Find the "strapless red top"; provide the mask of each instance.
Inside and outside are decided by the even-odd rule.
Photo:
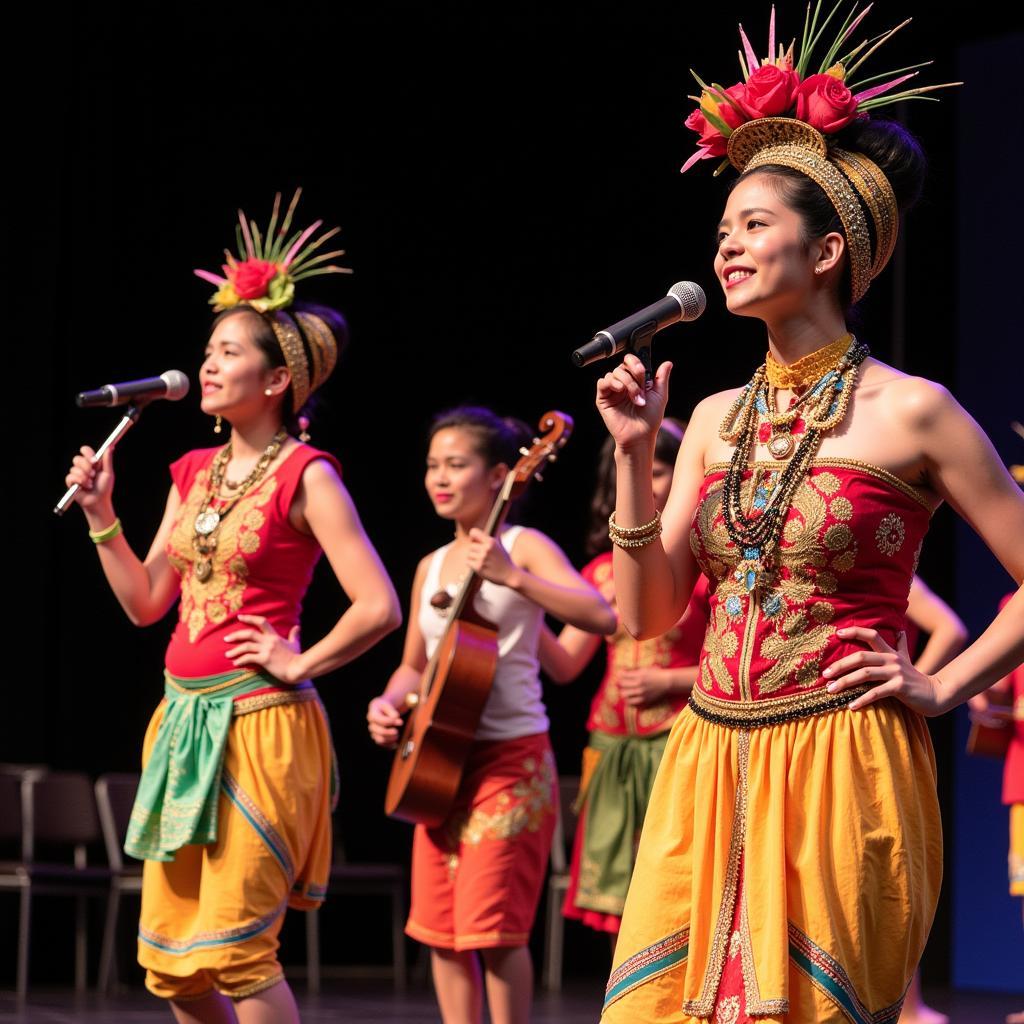
[[[851,459],[816,459],[795,495],[780,538],[779,568],[748,589],[753,580],[739,569],[744,555],[729,538],[722,511],[726,464],[716,464],[708,469],[689,537],[693,553],[710,583],[710,617],[690,706],[701,716],[730,725],[764,725],[844,707],[860,690],[833,695],[826,692],[822,669],[865,646],[836,636],[837,628],[855,626],[875,628],[892,647],[904,628],[908,594],[932,511],[923,494],[885,470]],[[756,463],[745,473],[740,494],[748,516],[767,506],[785,463]]]

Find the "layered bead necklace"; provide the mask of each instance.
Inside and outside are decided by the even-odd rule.
[[[793,499],[827,431],[834,429],[844,419],[860,365],[870,352],[849,333],[788,367],[768,357],[728,410],[719,429],[719,437],[735,446],[724,482],[723,514],[729,538],[743,555],[735,573],[748,592],[770,582],[778,567],[778,543]],[[793,454],[758,513],[747,516],[742,505],[741,488],[744,472],[750,469],[749,458],[759,435],[759,417],[764,416],[773,433],[766,446],[773,457],[781,461]],[[796,389],[810,384],[783,414],[775,411],[774,388]],[[807,427],[798,445],[794,439],[792,427],[801,415]]]
[[[268,467],[277,456],[288,435],[283,426],[273,437],[246,478],[239,483],[225,481],[226,468],[232,456],[232,446],[230,441],[215,458],[211,466],[209,487],[202,506],[194,522],[193,547],[197,556],[194,565],[194,575],[200,583],[205,582],[211,577],[213,570],[213,555],[217,548],[219,528],[225,518],[247,491],[263,477]],[[215,500],[221,501],[219,494],[224,485],[235,491],[230,498],[220,504],[219,508],[212,507]]]

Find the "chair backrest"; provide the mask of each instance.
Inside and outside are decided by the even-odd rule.
[[[110,866],[116,871],[124,870],[123,845],[141,776],[134,773],[106,773],[97,780],[95,786],[96,799],[106,852]]]
[[[579,776],[559,776],[558,785],[558,803],[555,830],[552,838],[551,861],[551,870],[557,874],[564,874],[568,869],[568,858],[571,854],[571,849],[576,829],[577,815],[572,809],[579,791],[580,781]]]
[[[86,774],[78,772],[49,772],[38,776],[25,776],[22,780],[22,815],[26,839],[24,844],[25,860],[31,860],[34,855],[36,841],[51,843],[72,844],[75,848],[75,865],[83,868],[86,863],[86,845],[100,838],[99,823],[92,784]]]

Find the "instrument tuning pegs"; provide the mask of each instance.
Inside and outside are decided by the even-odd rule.
[[[535,472],[534,477],[535,481],[541,482],[543,481],[543,477],[541,473],[539,472]]]
[[[411,709],[417,706],[420,701],[420,694],[412,692],[406,695],[405,702],[407,708]]]
[[[553,452],[547,456],[549,462],[556,463],[558,457],[556,453]]]
[[[519,454],[523,456],[529,456],[530,452],[531,451],[524,446],[519,447]]]

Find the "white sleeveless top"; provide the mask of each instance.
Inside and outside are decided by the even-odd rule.
[[[493,683],[475,734],[477,740],[506,740],[546,732],[550,725],[542,699],[538,655],[539,636],[544,614],[539,606],[508,587],[483,581],[474,600],[474,611],[498,626],[498,659]],[[418,622],[425,641],[427,658],[432,656],[447,625],[447,612],[431,606],[431,598],[440,588],[440,570],[451,543],[434,552],[423,584]],[[510,553],[523,527],[513,525],[501,536],[501,543]]]

